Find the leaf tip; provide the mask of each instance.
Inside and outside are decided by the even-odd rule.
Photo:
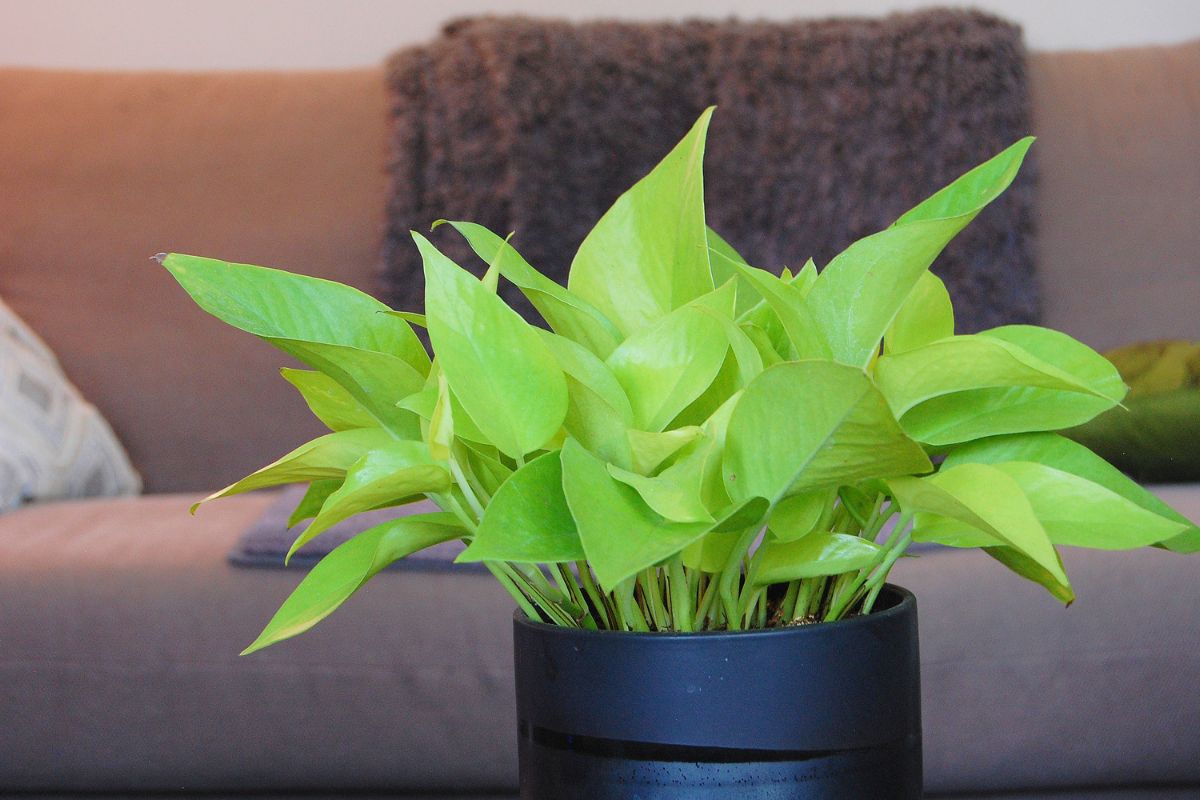
[[[239,657],[246,656],[259,651],[270,645],[271,641],[263,641],[262,635],[253,642],[245,648],[239,653]]]
[[[170,254],[164,252],[160,252],[150,257],[149,260],[154,261],[161,265],[163,265]]]

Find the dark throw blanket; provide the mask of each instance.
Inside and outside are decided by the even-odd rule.
[[[305,486],[292,486],[278,491],[278,498],[240,538],[229,555],[230,562],[238,566],[259,567],[285,567],[284,558],[294,540],[309,523],[303,522],[289,530],[287,520],[304,494]],[[300,549],[286,566],[297,568],[309,568],[339,545],[369,528],[407,515],[425,513],[438,510],[432,503],[426,501],[401,507],[365,512],[335,525]],[[415,553],[393,564],[391,569],[415,569],[483,571],[485,567],[476,563],[454,565],[454,560],[465,547],[460,541],[449,541]]]
[[[393,123],[384,290],[397,308],[420,309],[423,287],[421,264],[408,230],[426,231],[438,217],[481,222],[502,235],[515,231],[514,244],[535,266],[561,282],[582,237],[612,202],[669,151],[707,105],[717,105],[705,164],[709,223],[754,263],[767,268],[798,267],[811,255],[821,266],[851,241],[884,228],[905,210],[976,164],[1031,132],[1024,48],[1018,27],[981,13],[940,10],[869,20],[798,21],[789,23],[692,21],[679,24],[596,23],[580,24],[522,18],[480,18],[453,22],[432,44],[396,53],[389,65]],[[1031,255],[1032,170],[1028,164],[1014,187],[975,221],[935,264],[959,308],[961,333],[1010,322],[1034,322],[1038,309]],[[449,229],[438,229],[432,238],[465,266],[473,262]],[[529,308],[510,285],[504,295],[525,313]]]

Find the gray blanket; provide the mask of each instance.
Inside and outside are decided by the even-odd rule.
[[[305,486],[297,485],[277,491],[278,498],[240,538],[229,555],[230,562],[238,566],[283,568],[285,556],[294,540],[309,523],[303,522],[289,530],[287,526],[288,519],[304,494]],[[285,566],[296,568],[309,568],[339,545],[371,527],[405,516],[438,510],[431,502],[425,501],[404,506],[362,513],[335,525],[302,547]],[[455,565],[454,560],[465,547],[460,541],[448,541],[415,553],[391,566],[396,569],[483,570],[483,566],[474,563]]]
[[[886,227],[898,215],[972,166],[1031,131],[1024,48],[1019,27],[976,12],[937,10],[877,19],[781,22],[693,21],[676,24],[590,23],[492,17],[454,21],[431,44],[398,52],[388,64],[393,120],[384,289],[398,308],[419,309],[423,290],[420,261],[408,233],[442,217],[477,221],[504,235],[515,230],[514,245],[538,268],[562,282],[579,241],[615,198],[654,166],[710,103],[719,106],[709,137],[706,178],[709,222],[753,263],[766,267],[799,266],[811,255],[820,266],[853,240]],[[1032,168],[1028,164],[1015,186],[957,239],[933,268],[950,285],[964,333],[1003,323],[1036,321],[1038,303],[1032,264]],[[472,261],[449,229],[438,229],[433,238],[466,266]],[[525,313],[529,307],[507,286],[506,296]]]

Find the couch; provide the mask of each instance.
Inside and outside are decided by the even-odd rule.
[[[373,793],[401,796],[511,797],[516,777],[509,601],[489,577],[469,572],[386,572],[316,631],[248,658],[236,657],[299,579],[296,570],[241,569],[225,560],[237,537],[275,500],[270,494],[232,498],[187,516],[198,493],[226,483],[320,431],[299,398],[274,372],[285,361],[270,347],[205,317],[148,257],[165,248],[279,266],[372,289],[386,189],[387,98],[381,69],[306,73],[102,74],[0,69],[0,295],[46,340],[74,382],[108,417],[144,477],[147,496],[34,505],[0,518],[0,793],[214,796]],[[1066,552],[1079,601],[1067,610],[976,552],[933,553],[901,562],[893,579],[915,591],[920,601],[927,789],[933,797],[1195,797],[1200,790],[1199,562],[1155,549],[1128,554]],[[1038,146],[1038,265],[1046,322],[1101,348],[1162,336],[1200,338],[1200,160],[1200,41],[1174,47],[1032,55],[1030,65]],[[1200,485],[1156,488],[1190,518],[1200,520]]]

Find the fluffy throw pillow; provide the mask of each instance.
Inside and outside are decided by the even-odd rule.
[[[1123,407],[1115,408],[1083,426],[1067,431],[1067,435],[1084,444],[1135,478],[1145,482],[1169,482],[1200,481],[1200,342],[1162,340],[1125,346],[1105,354],[1117,367],[1131,389]]]
[[[139,493],[142,484],[119,441],[99,412],[85,401],[63,373],[50,349],[0,300],[0,513],[29,501]]]

